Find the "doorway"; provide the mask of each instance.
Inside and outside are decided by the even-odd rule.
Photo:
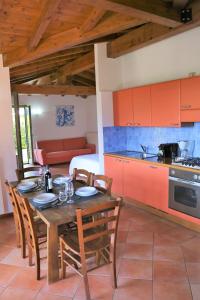
[[[31,107],[27,105],[20,105],[19,108],[19,115],[18,113],[19,118],[20,130],[17,130],[16,125],[15,110],[14,106],[12,109],[13,123],[13,132],[15,144],[16,153],[17,161],[20,157],[19,153],[21,152],[22,156],[22,165],[31,164],[33,163],[33,149],[32,136],[31,115]]]

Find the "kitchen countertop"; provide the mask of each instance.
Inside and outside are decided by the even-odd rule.
[[[171,168],[198,173],[200,173],[200,170],[198,169],[185,167],[172,164],[172,160],[170,159],[166,159],[160,158],[155,154],[148,154],[148,157],[144,158],[142,155],[142,152],[134,151],[118,151],[114,152],[104,153],[104,155],[109,156],[121,158],[124,158],[134,160],[139,160],[145,163],[150,163],[152,164],[166,167]]]

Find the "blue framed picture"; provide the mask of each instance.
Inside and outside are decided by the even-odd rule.
[[[58,127],[69,126],[74,126],[75,124],[74,106],[75,105],[59,105],[61,106],[56,106],[56,124]]]

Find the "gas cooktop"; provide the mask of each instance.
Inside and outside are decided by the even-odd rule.
[[[187,167],[196,169],[200,169],[200,157],[194,157],[192,158],[183,159],[177,158],[176,157],[175,161],[172,162],[173,165],[177,165]]]

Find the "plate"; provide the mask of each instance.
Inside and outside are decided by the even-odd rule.
[[[33,198],[33,201],[39,204],[45,204],[53,202],[57,199],[57,195],[53,193],[42,193],[37,196],[38,197]]]
[[[63,177],[58,177],[54,179],[53,183],[57,184],[58,185],[64,184],[68,181],[72,179],[71,178],[70,176],[61,176]]]
[[[25,182],[18,184],[17,188],[22,191],[27,191],[31,190],[37,186],[37,184],[33,181],[29,181]]]
[[[94,195],[98,193],[98,190],[94,187],[80,187],[82,188],[78,188],[75,193],[76,195],[84,197],[90,196]]]

